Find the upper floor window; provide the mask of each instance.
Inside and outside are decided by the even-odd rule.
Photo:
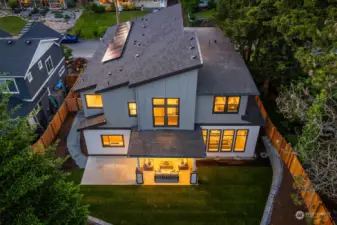
[[[3,93],[11,93],[18,94],[19,92],[18,88],[14,79],[5,79],[1,78],[0,81],[0,87],[3,88]]]
[[[39,70],[42,70],[43,66],[41,60],[38,61],[38,66]]]
[[[33,79],[33,77],[30,71],[27,75],[27,77],[29,84]]]
[[[175,127],[179,126],[179,98],[153,98],[152,102],[153,110],[153,126],[156,127]]]
[[[97,108],[101,108],[103,107],[103,103],[101,95],[97,94],[85,94],[85,97],[86,105],[88,109]]]
[[[135,102],[128,102],[128,112],[130,117],[134,117],[137,116],[137,106]]]
[[[105,147],[124,147],[124,139],[123,135],[101,135],[102,142],[102,146]]]
[[[48,74],[51,74],[53,72],[54,68],[53,63],[50,55],[45,62]]]
[[[239,111],[240,97],[238,96],[215,96],[214,99],[213,109],[213,113],[236,113]]]

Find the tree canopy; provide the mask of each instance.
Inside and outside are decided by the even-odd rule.
[[[78,225],[85,224],[87,217],[87,207],[80,204],[81,196],[78,186],[66,180],[66,174],[60,170],[63,163],[63,159],[55,158],[53,154],[52,148],[47,150],[44,154],[33,152],[31,146],[34,136],[32,129],[29,127],[25,118],[12,118],[13,111],[8,111],[7,106],[10,96],[2,94],[0,102],[0,191],[0,224],[21,225],[33,224],[36,225],[46,225],[50,224],[57,225]]]
[[[337,0],[218,0],[216,15],[216,23],[233,42],[246,61],[255,79],[264,85],[263,91],[267,94],[271,84],[278,94],[277,103],[279,109],[289,121],[301,123],[301,129],[298,135],[298,141],[295,147],[304,166],[316,188],[321,192],[331,197],[337,197],[337,132],[337,67]]]

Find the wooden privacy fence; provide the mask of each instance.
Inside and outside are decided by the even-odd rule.
[[[266,121],[267,124],[265,128],[265,132],[270,139],[274,146],[277,150],[280,156],[284,163],[288,168],[293,177],[293,178],[300,177],[304,177],[304,190],[300,192],[302,196],[310,214],[314,217],[314,224],[335,225],[332,219],[328,210],[327,210],[320,197],[315,190],[311,183],[308,175],[303,168],[295,152],[289,143],[286,142],[286,141],[277,130],[270,119],[259,97],[257,95],[256,99],[261,112]]]
[[[82,103],[80,97],[79,99],[77,94],[76,94],[71,90],[66,97],[63,103],[60,107],[50,123],[45,131],[38,141],[32,146],[34,151],[37,152],[44,152],[44,150],[48,148],[56,139],[57,135],[69,112],[76,112],[82,109]],[[75,87],[78,80],[77,78],[77,80],[74,85]]]

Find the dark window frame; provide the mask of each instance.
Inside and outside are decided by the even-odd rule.
[[[129,101],[131,102],[127,102],[128,109],[128,113],[129,117],[137,117],[138,114],[137,105],[135,101]],[[130,104],[132,103],[136,104],[136,114],[134,115],[131,114]]]
[[[232,151],[236,153],[244,153],[246,150],[247,143],[248,141],[249,133],[249,129],[236,129],[235,134],[235,139],[233,145],[233,149]],[[235,150],[235,147],[237,138],[238,134],[237,136],[238,131],[241,131],[239,130],[243,130],[247,131],[246,139],[243,151],[241,151]],[[238,136],[242,136],[244,135],[240,135]]]
[[[202,129],[202,134],[204,142],[206,149],[208,146],[208,141],[209,129]],[[205,134],[206,138],[206,142],[204,139],[203,131],[206,131],[206,136]]]
[[[168,98],[160,97],[155,97],[153,98],[152,99],[152,113],[153,127],[179,127],[180,125],[180,98],[174,97],[166,97]],[[155,107],[163,107],[164,109],[164,114],[165,112],[164,119],[164,125],[155,125],[155,121],[154,110]],[[167,108],[177,108],[178,113],[177,114],[178,119],[177,121],[177,125],[168,125],[168,121]],[[178,104],[176,105],[168,105],[167,102],[168,99],[178,99]],[[164,99],[164,105],[155,105],[153,101],[155,99]]]
[[[238,114],[240,110],[241,100],[241,96],[232,96],[234,95],[228,96],[217,95],[213,97],[212,114]],[[235,112],[228,112],[228,98],[230,97],[239,97],[239,101],[237,109],[239,109]],[[224,112],[215,112],[214,109],[216,104],[215,103],[216,97],[225,97],[226,99],[226,101],[224,105]]]
[[[222,129],[208,129],[208,133],[207,144],[207,152],[213,153],[221,151],[220,150],[220,148],[222,140]],[[210,151],[209,149],[209,145],[210,141],[211,133],[212,130],[219,131],[220,131],[219,138],[219,142],[217,151]]]
[[[104,148],[110,147],[111,148],[120,148],[125,147],[125,143],[124,136],[123,134],[101,134],[103,135],[99,135],[101,136],[101,141],[103,149]],[[103,136],[109,136],[107,137],[114,136],[121,136],[123,141],[123,145],[121,146],[116,146],[104,145]]]
[[[236,129],[222,129],[221,144],[219,150],[221,152],[233,152],[234,148],[234,144],[236,139]],[[225,131],[234,131],[232,136],[232,140],[231,147],[230,151],[223,151],[222,148],[223,144],[223,140],[224,136],[231,136],[229,135],[224,135]]]
[[[102,99],[102,95],[98,94],[84,94],[85,104],[86,102],[86,108],[89,109],[103,109],[103,98],[102,101],[102,107],[89,107],[88,104],[86,96],[89,95],[100,95]]]

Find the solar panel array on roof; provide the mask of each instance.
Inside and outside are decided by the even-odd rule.
[[[111,60],[120,58],[122,56],[125,45],[131,29],[132,23],[132,22],[128,21],[130,22],[123,23],[118,26],[115,33],[114,37],[110,42],[105,53],[105,54],[102,59],[102,63],[106,62]]]

